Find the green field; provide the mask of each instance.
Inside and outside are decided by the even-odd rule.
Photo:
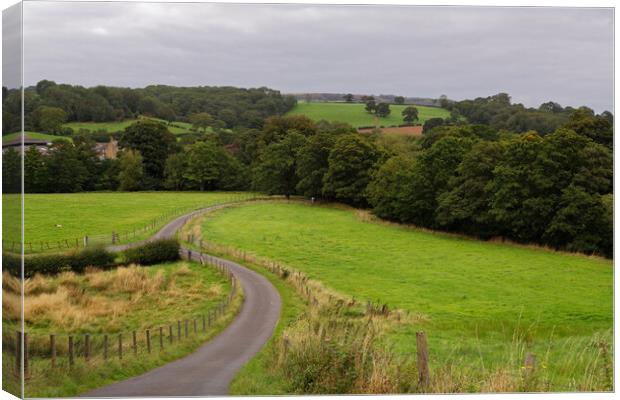
[[[355,127],[375,125],[375,117],[365,111],[365,104],[357,103],[333,103],[325,102],[323,103],[299,103],[286,115],[305,115],[315,121],[324,120],[345,122],[350,124]],[[390,105],[391,113],[387,118],[378,118],[377,125],[382,126],[399,125],[404,123],[401,111],[409,105]],[[445,118],[450,115],[448,111],[440,108],[423,106],[415,106],[419,112],[419,119],[416,123],[423,124],[426,120],[436,117]]]
[[[363,302],[370,300],[408,311],[417,316],[417,323],[400,328],[391,334],[386,345],[401,354],[415,354],[415,331],[424,330],[428,333],[432,368],[451,363],[461,371],[481,371],[522,365],[524,352],[537,353],[552,390],[573,390],[581,387],[573,382],[592,372],[590,362],[598,353],[596,342],[610,343],[613,324],[613,268],[612,261],[515,245],[485,242],[368,221],[364,214],[335,208],[281,203],[261,203],[217,211],[205,219],[202,225],[203,238],[212,242],[243,249],[254,254],[283,262],[304,272],[335,290]]]
[[[249,193],[219,192],[139,192],[135,193],[123,192],[103,192],[99,193],[53,194],[25,194],[25,243],[53,242],[60,240],[80,238],[86,235],[92,236],[103,235],[107,238],[113,231],[122,233],[143,227],[155,219],[167,214],[175,214],[239,198],[243,196],[248,197]],[[19,221],[11,216],[19,215],[18,195],[3,195],[3,223],[4,241],[16,240],[7,233],[20,231],[14,225]],[[165,225],[165,220],[161,220],[157,226]],[[37,251],[36,243],[32,250]],[[26,251],[30,250],[27,244]],[[144,237],[149,232],[144,232]]]
[[[57,140],[67,140],[71,141],[71,138],[64,136],[51,135],[47,134],[29,131],[25,131],[25,136],[31,139],[35,139],[46,140],[50,142]],[[20,134],[19,131],[11,134],[5,135],[2,138],[3,143],[5,143],[17,139]]]
[[[94,132],[102,130],[112,133],[124,131],[125,128],[138,120],[136,119],[129,119],[129,120],[110,122],[73,122],[63,125],[66,127],[72,128],[76,134],[81,129],[85,129]],[[182,122],[172,122],[172,125],[167,125],[169,131],[175,135],[191,133],[191,124]],[[166,123],[168,122],[160,119],[152,118],[151,119]]]

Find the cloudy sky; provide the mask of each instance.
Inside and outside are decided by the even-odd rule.
[[[444,93],[454,100],[509,92],[515,101],[534,107],[550,99],[566,105],[589,105],[599,112],[613,107],[613,11],[608,9],[424,7],[402,6],[349,6],[122,3],[78,3],[26,2],[24,8],[25,83],[29,85],[43,79],[88,86],[99,84],[136,87],[157,84],[192,86],[201,85],[267,86],[286,92],[350,92],[358,94],[397,94],[435,98]]]

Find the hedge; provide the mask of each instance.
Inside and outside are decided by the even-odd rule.
[[[181,247],[177,239],[161,239],[159,240],[151,241],[137,247],[127,249],[123,253],[123,261],[128,264],[131,263],[143,265],[149,265],[178,260],[180,257],[179,251]]]
[[[99,268],[107,268],[115,266],[115,255],[102,248],[90,248],[84,250],[68,254],[56,254],[30,255],[24,257],[24,276],[27,278],[34,276],[36,273],[48,275],[54,275],[64,271],[73,271],[77,273],[83,272],[86,267],[91,266]],[[21,267],[20,256],[12,254],[3,253],[2,257],[3,267],[11,274],[19,277],[21,274]]]

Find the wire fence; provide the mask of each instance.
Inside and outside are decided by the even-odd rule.
[[[224,316],[239,292],[239,283],[225,260],[205,254],[190,251],[186,255],[182,249],[181,253],[188,258],[198,259],[202,265],[214,267],[230,281],[231,289],[228,295],[207,312],[195,315],[185,316],[165,324],[153,325],[147,329],[107,333],[63,333],[51,332],[44,334],[17,330],[4,327],[2,331],[2,347],[5,364],[8,359],[14,375],[28,379],[34,375],[42,375],[50,373],[50,369],[61,369],[69,373],[76,363],[85,363],[94,367],[115,359],[121,360],[131,357],[137,358],[151,355],[157,352],[161,352],[205,333]]]
[[[61,238],[34,240],[26,240],[24,243],[24,252],[28,254],[51,252],[57,252],[83,249],[88,247],[113,245],[130,243],[147,238],[148,234],[153,233],[175,218],[190,212],[213,206],[255,200],[260,197],[251,193],[232,194],[212,204],[204,204],[194,207],[179,207],[169,211],[141,225],[130,228],[119,228],[107,233],[87,234],[77,237],[76,236]],[[20,252],[20,240],[5,240],[3,237],[2,244],[2,250],[8,252],[13,253]]]

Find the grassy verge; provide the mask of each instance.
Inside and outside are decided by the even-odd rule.
[[[242,293],[236,296],[231,305],[222,316],[208,320],[209,324],[202,325],[201,315],[212,315],[218,304],[225,299],[231,288],[225,277],[213,268],[196,263],[180,262],[145,268],[121,268],[109,271],[90,271],[84,275],[66,274],[53,278],[35,278],[26,281],[26,323],[29,340],[30,373],[26,383],[26,397],[58,397],[73,396],[90,389],[128,378],[187,355],[224,329],[236,315],[242,304]],[[3,356],[3,373],[4,389],[15,394],[19,392],[18,382],[13,376],[14,358],[11,351]],[[49,353],[49,333],[56,333],[57,360],[55,368],[51,368]],[[69,366],[68,335],[74,336],[75,364]],[[90,358],[85,360],[85,335],[88,331],[90,340]],[[118,337],[121,333],[123,340],[122,360],[118,352]],[[12,297],[11,287],[3,287],[3,299]],[[150,332],[151,353],[148,352],[145,334],[147,328]],[[3,320],[4,335],[12,325],[10,320]],[[131,341],[134,330],[137,334],[135,355]],[[107,360],[105,356],[105,335],[108,335]],[[9,286],[11,281],[5,275],[4,284]],[[170,343],[169,328],[173,333],[173,339]],[[177,321],[188,322],[178,325]],[[2,346],[8,350],[12,346]]]
[[[368,337],[379,348],[388,349],[387,353],[370,353],[372,358],[386,363],[384,370],[414,371],[415,331],[425,330],[429,337],[433,378],[431,387],[421,388],[411,384],[412,377],[394,372],[384,376],[353,360],[334,359],[330,362],[351,362],[368,382],[382,377],[389,385],[362,386],[353,379],[347,387],[332,386],[333,391],[361,393],[404,391],[460,392],[611,390],[611,264],[606,260],[513,245],[482,242],[469,239],[377,223],[351,210],[280,203],[257,203],[222,210],[205,216],[198,225],[188,227],[197,238],[199,233],[225,251],[243,254],[244,259],[278,261],[288,272],[299,270],[316,286],[320,284],[332,291],[326,306],[317,308],[304,322],[299,321],[291,328],[290,337],[305,338],[280,347],[280,353],[297,349],[300,365],[319,365],[326,360],[310,360],[303,357],[313,345],[314,353],[332,357],[327,342],[307,342],[309,327],[337,325],[334,321],[361,322],[359,305],[369,300],[388,310],[397,309],[398,322],[384,321],[373,325],[378,330],[369,337],[369,330],[360,328],[358,337]],[[360,344],[340,336],[342,329],[334,328],[331,334],[343,354],[356,353]],[[300,393],[316,392],[314,386],[289,379],[285,385],[287,392]],[[524,375],[523,364],[526,353],[536,354],[538,361],[536,374]],[[283,375],[296,366],[272,359],[266,364],[279,366]],[[321,377],[313,376],[311,381],[330,387]],[[341,304],[330,311],[339,294]],[[237,384],[238,393],[243,391],[243,386]],[[569,290],[570,296],[559,295]]]

